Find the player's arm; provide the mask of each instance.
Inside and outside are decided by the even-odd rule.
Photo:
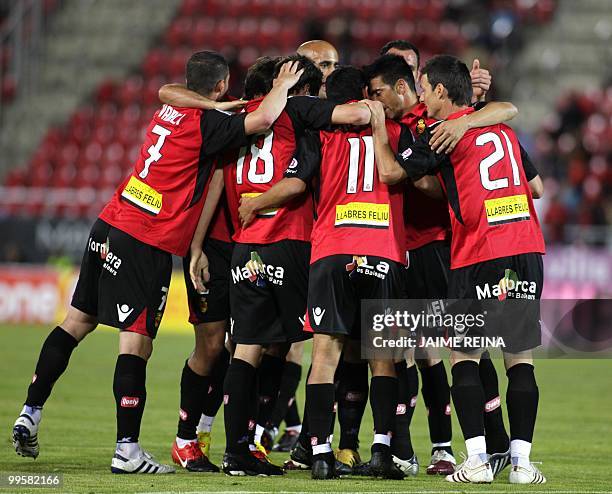
[[[332,124],[342,124],[360,126],[370,124],[371,111],[365,103],[351,103],[347,104],[337,105],[333,111],[331,121]]]
[[[280,207],[292,199],[304,193],[313,176],[320,170],[321,152],[320,142],[317,132],[305,132],[298,140],[294,158],[284,172],[284,178],[264,193],[253,198],[242,198],[239,210],[240,217],[243,228],[247,227],[253,220],[258,212],[267,209]]]
[[[284,63],[273,83],[273,88],[266,96],[256,110],[248,114],[244,123],[246,135],[256,134],[264,132],[270,128],[284,109],[287,102],[287,93],[297,82],[305,69],[298,69],[299,61]]]
[[[188,89],[183,84],[166,84],[159,89],[158,94],[159,100],[163,103],[176,107],[191,108],[196,108],[206,110],[212,110],[214,109],[226,111],[236,110],[242,108],[248,101],[240,99],[240,100],[217,102]]]
[[[436,176],[426,175],[418,179],[413,181],[414,186],[422,192],[431,197],[435,199],[445,199],[445,194],[440,183],[440,182]]]
[[[383,105],[379,102],[375,101],[367,101],[366,104],[371,112],[370,124],[371,123],[374,148],[375,158],[379,179],[383,184],[392,185],[398,183],[409,177],[403,167],[397,162],[395,154],[391,148],[385,122],[385,117]]]
[[[519,142],[521,160],[526,178],[527,178],[530,190],[534,199],[542,198],[544,194],[544,184],[536,168],[527,152]]]
[[[306,188],[306,183],[298,178],[283,178],[264,193],[255,197],[242,197],[240,202],[239,213],[241,223],[243,228],[246,228],[253,220],[258,212],[267,209],[277,208],[282,206],[287,202],[305,192]]]
[[[463,116],[459,118],[442,122],[438,125],[433,133],[429,143],[433,150],[438,153],[446,152],[450,153],[459,141],[468,130],[473,128],[484,127],[499,124],[511,120],[518,114],[518,110],[512,103],[506,102],[491,102],[486,104],[480,109],[472,113]]]
[[[473,91],[472,103],[485,100],[486,94],[490,88],[492,79],[488,70],[480,67],[480,63],[478,59],[475,59],[470,73]]]
[[[217,168],[214,172],[208,187],[208,191],[200,217],[190,246],[190,251],[191,257],[189,271],[191,280],[196,290],[200,293],[204,292],[205,288],[205,283],[209,282],[208,260],[203,251],[203,244],[207,231],[220,199],[224,186],[223,172],[222,168]]]

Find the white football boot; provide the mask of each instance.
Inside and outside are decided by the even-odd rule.
[[[530,463],[528,467],[517,465],[512,465],[509,475],[509,482],[512,484],[542,484],[546,483],[546,479],[544,476],[534,464]]]
[[[39,446],[37,436],[39,424],[34,418],[27,413],[22,413],[15,422],[12,433],[13,439],[13,445],[17,454],[24,457],[30,457],[35,459],[39,454]]]
[[[491,483],[494,478],[490,463],[482,460],[476,455],[465,460],[462,464],[458,466],[454,473],[445,477],[448,482],[459,483]]]
[[[168,474],[175,473],[175,469],[173,467],[160,463],[154,459],[152,455],[141,449],[135,458],[128,458],[122,455],[120,452],[116,452],[112,459],[111,466],[111,472],[117,474]]]

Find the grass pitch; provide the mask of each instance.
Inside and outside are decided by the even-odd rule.
[[[61,489],[0,488],[0,492],[70,492],[87,493],[110,492],[325,492],[329,494],[337,492],[507,492],[521,490],[529,492],[574,492],[579,493],[612,491],[612,363],[608,360],[537,361],[536,370],[540,391],[540,407],[531,459],[542,462],[541,469],[548,479],[548,484],[521,488],[510,485],[507,480],[507,470],[490,486],[455,485],[423,474],[429,459],[429,441],[424,408],[420,396],[412,427],[414,445],[422,466],[420,476],[402,481],[366,480],[357,477],[324,482],[312,482],[309,472],[291,472],[280,478],[234,478],[218,474],[194,474],[183,471],[167,476],[115,476],[110,473],[110,460],[114,450],[115,426],[112,378],[118,343],[114,330],[100,330],[89,336],[75,351],[68,370],[57,384],[44,412],[40,433],[41,454],[37,460],[21,458],[14,453],[10,439],[12,424],[21,407],[40,347],[50,328],[0,326],[0,426],[3,438],[0,450],[0,475],[19,473],[63,473],[65,483]],[[170,447],[176,431],[180,375],[183,364],[193,345],[193,336],[162,331],[156,341],[153,357],[148,366],[147,404],[142,427],[141,444],[160,460],[170,463]],[[224,444],[222,415],[215,422],[211,455],[213,463],[220,464]],[[361,453],[367,460],[372,436],[372,419],[368,408],[362,428]],[[456,455],[464,449],[459,427],[454,418],[454,447]],[[280,465],[288,455],[272,454],[273,461]],[[507,385],[503,372],[498,366],[502,390]],[[303,385],[299,397],[299,407],[303,407]]]

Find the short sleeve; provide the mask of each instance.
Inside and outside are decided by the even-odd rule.
[[[235,148],[249,144],[248,137],[245,131],[245,126],[244,122],[247,115],[246,113],[234,114],[218,110],[207,110],[202,113],[200,124],[203,145],[202,148],[205,155],[213,155],[229,148]]]
[[[308,131],[298,139],[295,155],[284,174],[285,178],[298,178],[305,182],[308,182],[319,173],[321,160],[321,145],[318,132]]]
[[[519,143],[521,158],[522,163],[526,178],[529,181],[533,180],[535,177],[539,175],[538,171],[535,166],[531,160],[529,155],[520,143]]]
[[[319,130],[330,126],[334,108],[337,106],[335,103],[315,97],[307,96],[295,96],[288,99],[285,110],[295,124],[302,128],[295,130],[308,129]]]

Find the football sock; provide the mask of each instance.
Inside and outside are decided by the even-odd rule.
[[[177,437],[186,440],[195,440],[197,436],[196,429],[200,419],[203,405],[209,390],[210,377],[197,374],[191,369],[186,360],[182,373],[180,387],[180,406]]]
[[[511,461],[513,465],[518,465],[527,468],[530,466],[530,459],[531,443],[529,442],[517,439],[512,439],[510,446]]]
[[[230,354],[226,348],[224,348],[212,368],[210,376],[210,386],[203,403],[202,413],[209,417],[215,417],[223,401],[223,389],[225,376],[229,366]]]
[[[25,414],[27,415],[37,424],[41,421],[42,417],[42,408],[40,407],[34,407],[26,405],[24,405],[20,414],[21,415]]]
[[[507,370],[508,384],[506,397],[512,442],[519,440],[528,443],[532,442],[536,419],[539,397],[539,393],[534,374],[534,369],[533,365],[525,363],[521,363],[511,367]]]
[[[291,429],[295,428],[300,427],[300,432],[302,427],[302,423],[300,419],[298,407],[297,400],[294,396],[286,414],[284,418],[286,429]]]
[[[116,403],[117,437],[117,443],[134,443],[138,442],[141,421],[146,401],[146,371],[147,361],[138,356],[129,354],[119,354],[116,363],[113,385],[113,391]]]
[[[331,447],[328,441],[333,421],[334,395],[334,384],[331,383],[327,384],[308,384],[306,387],[306,410],[305,415],[307,415],[311,437],[312,438],[313,454],[322,454],[331,451]]]
[[[484,419],[482,411],[485,403],[484,394],[479,375],[478,362],[465,360],[457,363],[452,368],[452,372],[453,382],[451,390],[453,400],[457,415],[465,440],[481,436],[484,436]]]
[[[176,440],[176,443],[179,448],[183,448],[189,444],[191,443],[195,443],[198,441],[195,439],[184,439],[177,437],[176,436],[175,442]]]
[[[116,446],[116,452],[122,456],[126,458],[131,459],[135,458],[139,456],[141,451],[141,448],[138,442],[118,442]]]
[[[302,428],[299,435],[298,440],[301,446],[307,449],[310,447],[310,432],[308,416],[308,403],[304,403],[304,408],[302,424]],[[312,369],[312,365],[310,364],[306,379],[307,384]]]
[[[224,384],[224,413],[226,444],[226,452],[238,454],[248,453],[248,428],[251,417],[252,405],[252,394],[247,391],[253,389],[256,379],[256,369],[249,363],[240,359],[234,358],[231,363],[227,372]]]
[[[277,402],[285,363],[284,359],[264,354],[259,369],[259,409],[256,423],[265,428],[270,427],[269,421]]]
[[[410,426],[414,411],[418,392],[418,375],[415,364],[407,369],[405,360],[395,364],[396,371],[398,382],[398,401],[395,419],[395,430],[391,443],[392,453],[400,459],[411,459],[414,455],[413,447],[411,441]]]
[[[257,428],[256,425],[259,409],[259,369],[256,369],[253,383],[248,401],[249,406],[248,417],[249,415],[248,426],[248,440],[249,448],[252,452],[256,450],[255,443],[255,436]]]
[[[498,379],[495,367],[487,351],[487,355],[483,355],[479,363],[479,373],[483,388],[485,397],[484,417],[485,433],[488,454],[506,452],[509,448],[509,440],[504,423],[498,384]]]
[[[368,397],[368,363],[364,361],[358,363],[344,362],[339,366],[338,381],[338,385],[336,393],[338,405],[337,410],[338,420],[340,427],[340,434],[339,449],[349,449],[357,451],[359,444],[359,433],[362,420],[367,405]]]
[[[428,413],[428,421],[430,437],[432,444],[432,454],[437,450],[444,450],[452,455],[453,453],[450,443],[452,438],[452,430],[450,410],[450,388],[444,363],[442,361],[430,367],[420,368],[422,383],[422,394]]]
[[[60,327],[56,326],[47,337],[41,349],[32,382],[29,386],[26,399],[25,404],[31,407],[42,407],[50,395],[53,386],[57,380],[67,368],[71,354],[78,344],[77,340],[71,335]]]
[[[199,423],[197,427],[197,432],[211,432],[215,417],[202,414]]]
[[[468,458],[473,458],[471,457],[477,456],[482,462],[486,462],[488,458],[486,451],[486,441],[484,436],[477,436],[465,440],[467,454]]]
[[[291,406],[295,401],[295,395],[301,378],[302,366],[293,362],[286,361],[283,366],[279,392],[274,409],[272,412],[269,420],[272,427],[278,428],[284,417],[287,423],[287,415]],[[294,413],[298,411],[296,408]]]
[[[392,436],[395,429],[395,421],[398,398],[398,379],[395,377],[383,376],[375,376],[371,378],[370,395],[370,400],[374,425],[374,439],[371,450],[372,453],[384,450],[390,446]]]

